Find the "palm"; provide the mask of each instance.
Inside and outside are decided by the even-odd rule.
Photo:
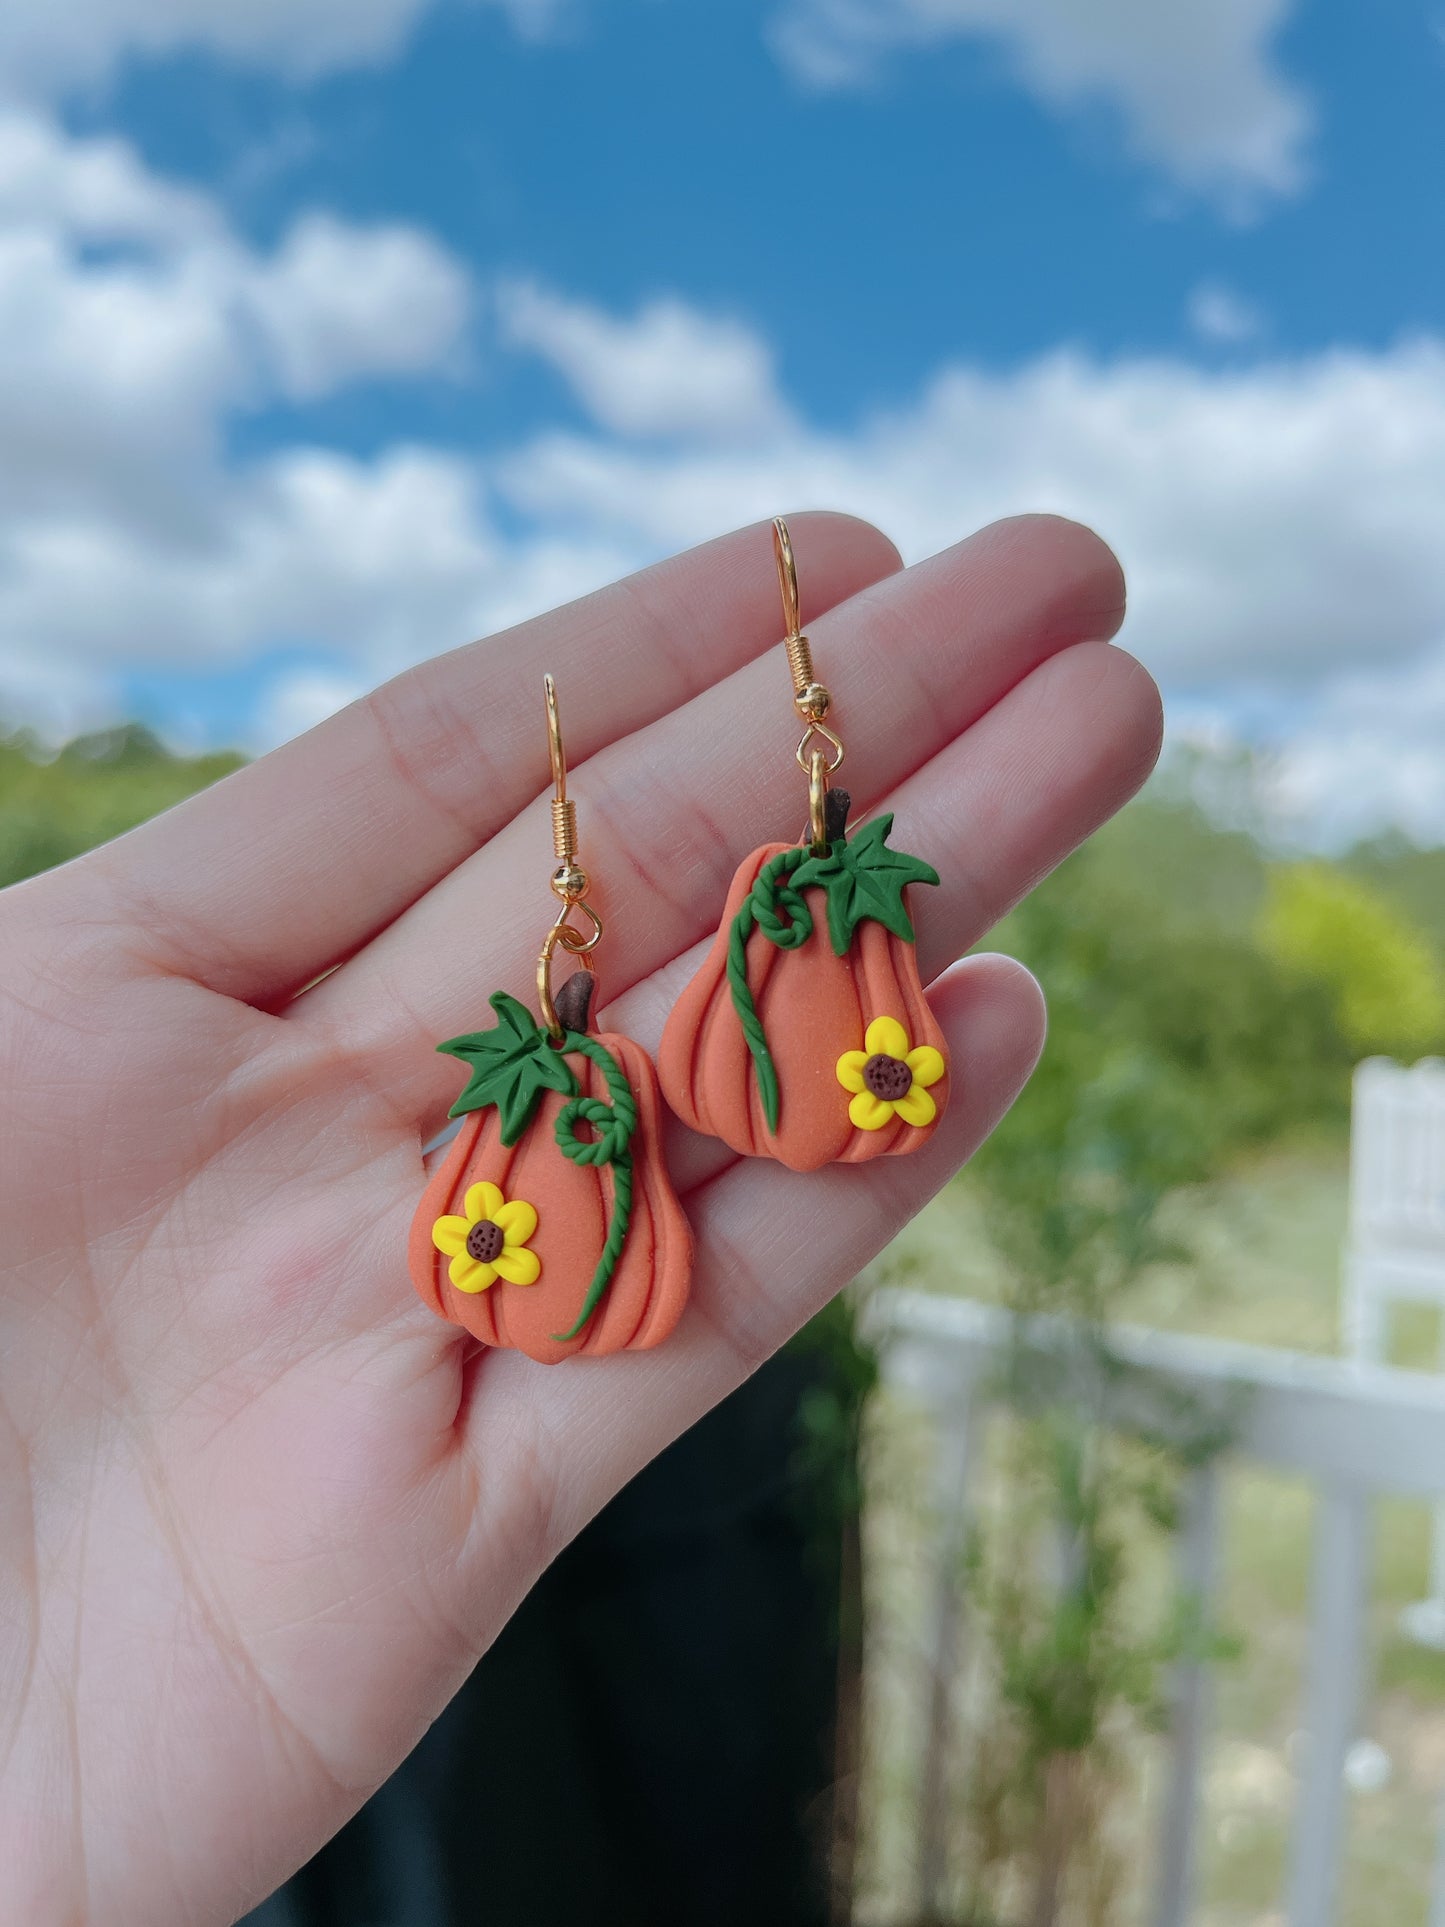
[[[420,1146],[442,1120],[457,1073],[430,1045],[481,1020],[492,988],[525,986],[548,900],[540,673],[555,669],[567,704],[585,848],[610,929],[600,960],[609,1021],[652,1047],[740,857],[800,814],[781,665],[755,660],[777,638],[765,535],[730,537],[575,608],[431,665],[133,837],[0,898],[6,1106],[0,1188],[6,1274],[0,1316],[0,1672],[19,1681],[0,1765],[0,1855],[22,1919],[226,1920],[254,1901],[339,1825],[415,1742],[551,1556],[629,1475],[780,1343],[957,1167],[1014,1096],[1039,1043],[1038,999],[1024,973],[995,959],[944,967],[1138,783],[1158,740],[1152,687],[1129,659],[1095,642],[1118,622],[1117,572],[1100,544],[1065,523],[1009,523],[905,575],[872,530],[812,516],[796,526],[816,650],[851,733],[858,807],[890,798],[905,844],[938,865],[945,887],[920,908],[921,963],[963,1076],[946,1124],[917,1158],[803,1179],[678,1133],[672,1159],[700,1243],[693,1307],[662,1352],[544,1370],[512,1354],[477,1354],[415,1302],[403,1270],[407,1224],[422,1182]]]

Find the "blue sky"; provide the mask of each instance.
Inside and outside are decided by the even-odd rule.
[[[1116,0],[249,0],[245,11],[209,0],[9,0],[0,21],[0,712],[52,734],[138,713],[178,741],[272,742],[401,665],[746,517],[816,501],[870,513],[918,556],[995,514],[1035,505],[1082,514],[1119,546],[1137,587],[1128,641],[1162,676],[1178,734],[1267,744],[1281,817],[1328,841],[1394,822],[1427,839],[1445,835],[1445,375],[1445,26],[1427,6],[1218,0],[1207,10]]]
[[[1254,198],[1253,219],[1221,218],[1221,192],[1192,193],[1128,148],[1118,109],[1100,99],[1061,113],[1016,84],[1006,51],[978,36],[881,58],[867,85],[831,91],[801,86],[766,42],[774,5],[685,6],[682,0],[597,0],[541,40],[520,41],[499,10],[451,5],[425,14],[393,63],[302,87],[198,57],[141,66],[85,119],[131,132],[157,166],[216,187],[258,243],[278,235],[298,205],[326,205],[356,220],[401,219],[429,229],[483,275],[528,273],[622,311],[659,292],[745,315],[777,348],[784,384],[818,422],[846,425],[864,404],[901,400],[950,355],[1008,367],[1067,339],[1105,354],[1199,350],[1188,322],[1189,295],[1207,277],[1251,291],[1280,346],[1309,351],[1344,340],[1376,346],[1441,321],[1445,213],[1430,184],[1445,181],[1445,45],[1423,8],[1386,0],[1375,10],[1325,4],[1288,18],[1272,49],[1282,80],[1312,98],[1317,126],[1299,145],[1310,191]],[[464,434],[514,432],[567,400],[514,370],[468,393]],[[332,430],[379,434],[416,427],[416,396],[384,396]],[[455,429],[456,395],[440,411]]]

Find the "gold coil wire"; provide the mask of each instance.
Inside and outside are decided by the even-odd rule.
[[[794,634],[786,638],[785,645],[789,665],[793,680],[795,697],[801,697],[806,689],[816,681],[810,645],[806,635]]]
[[[822,724],[832,702],[830,692],[817,680],[809,640],[802,631],[800,602],[795,559],[789,532],[783,518],[775,518],[773,524],[775,558],[786,626],[785,646],[794,692],[794,705],[800,717],[811,725]]]
[[[603,922],[586,899],[590,881],[577,860],[577,825],[575,804],[567,797],[566,761],[554,678],[546,674],[544,684],[550,759],[554,788],[551,809],[554,849],[557,865],[549,884],[562,906],[544,942],[538,961],[536,977],[539,1006],[543,1022],[554,1044],[561,1044],[566,1033],[558,1018],[551,988],[552,960],[558,948],[577,958],[582,967],[590,971],[594,968],[592,953],[603,934]],[[579,929],[570,921],[574,911],[581,912],[591,930]]]
[[[576,808],[574,803],[565,796],[554,796],[551,804],[552,826],[555,857],[559,863],[571,867],[574,863],[577,852]]]

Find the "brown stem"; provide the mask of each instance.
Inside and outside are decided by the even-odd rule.
[[[567,980],[555,996],[554,1003],[558,1019],[565,1029],[581,1033],[587,1032],[591,1005],[597,979],[592,971],[579,968]]]
[[[848,814],[851,806],[851,794],[842,788],[829,788],[826,794],[824,808],[825,836],[830,845],[845,838]]]

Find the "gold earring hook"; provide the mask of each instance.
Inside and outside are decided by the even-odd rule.
[[[565,753],[561,731],[555,681],[551,674],[547,672],[544,676],[544,697],[546,710],[550,760],[554,786],[560,799],[565,799],[566,785],[566,768]]]
[[[844,759],[843,742],[825,722],[832,701],[830,691],[816,679],[810,644],[801,627],[801,610],[795,555],[785,519],[776,516],[772,524],[775,557],[786,628],[785,646],[794,689],[794,708],[807,726],[796,750],[796,760],[810,782],[809,842],[815,854],[823,854],[828,847],[821,802],[826,791],[826,778],[838,770]]]
[[[567,768],[554,678],[549,674],[543,676],[550,760],[554,792],[551,806],[554,852],[558,865],[549,883],[563,907],[547,935],[537,964],[537,988],[541,1018],[554,1043],[561,1044],[567,1032],[558,1017],[551,989],[551,969],[554,952],[560,947],[579,959],[580,966],[590,971],[595,968],[591,954],[603,935],[603,923],[586,898],[590,880],[577,861],[576,810],[566,790]],[[570,922],[573,909],[579,910],[591,925],[590,933],[578,929]]]
[[[783,518],[777,516],[772,523],[775,557],[788,637],[806,640],[801,635],[800,604],[796,564],[789,531]]]
[[[549,673],[543,676],[550,760],[554,791],[551,806],[554,848],[559,868],[552,881],[553,892],[565,898],[570,892],[578,898],[586,893],[587,877],[576,865],[577,839],[575,806],[567,796],[567,770],[555,681]]]

